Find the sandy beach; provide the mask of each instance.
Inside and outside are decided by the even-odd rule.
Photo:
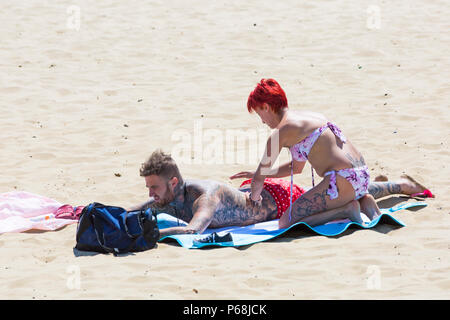
[[[238,188],[241,181],[228,178],[239,171],[254,169],[261,154],[249,151],[250,146],[263,144],[270,133],[257,116],[246,111],[247,96],[261,78],[276,78],[286,92],[291,109],[317,110],[332,119],[362,152],[373,177],[382,173],[395,181],[405,172],[427,186],[437,197],[425,200],[428,206],[419,210],[405,210],[392,214],[407,225],[400,228],[382,224],[370,230],[351,229],[338,237],[327,237],[293,231],[277,239],[245,247],[188,250],[172,242],[161,242],[155,250],[117,257],[102,254],[74,253],[76,223],[56,231],[0,234],[0,299],[450,299],[450,151],[450,108],[449,7],[446,1],[277,1],[150,1],[86,0],[70,1],[4,0],[1,4],[0,89],[0,193],[23,190],[73,205],[85,205],[94,202],[127,207],[147,200],[148,192],[138,169],[156,147],[172,153],[185,178],[222,180]],[[394,196],[378,200],[380,208],[415,200]],[[303,174],[295,176],[294,182],[307,189],[311,187],[309,164]],[[243,144],[229,142],[226,135],[238,132],[251,133]],[[284,149],[279,161],[290,159]]]

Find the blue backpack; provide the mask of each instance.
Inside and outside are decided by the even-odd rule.
[[[76,237],[76,244],[75,248],[82,251],[93,251],[103,253],[112,253],[115,255],[122,253],[144,251],[154,248],[159,238],[159,231],[156,214],[152,209],[128,212],[121,207],[109,206],[94,202],[85,207],[82,212],[77,226]]]

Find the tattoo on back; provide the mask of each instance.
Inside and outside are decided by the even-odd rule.
[[[354,168],[361,167],[366,165],[365,161],[362,154],[358,160],[356,157],[354,159],[350,154],[346,153],[346,157],[350,160],[351,163]]]
[[[263,201],[261,206],[255,206],[246,200],[245,194],[241,191],[225,186],[218,186],[214,193],[219,198],[219,204],[215,209],[213,221],[210,225],[217,227],[221,226],[238,225],[243,226],[271,219],[273,214],[276,210],[268,197],[264,195]]]
[[[199,207],[210,208],[214,212],[213,219],[208,227],[221,227],[234,225],[243,226],[269,220],[276,218],[277,210],[275,202],[270,194],[264,189],[262,193],[263,199],[261,206],[256,206],[247,201],[245,193],[246,189],[240,190],[224,184],[198,181],[196,184],[190,184],[187,190],[182,208],[176,208],[170,205],[165,205],[161,207],[156,204],[152,204],[153,209],[154,207],[159,212],[169,214],[188,223],[192,220],[194,214]]]

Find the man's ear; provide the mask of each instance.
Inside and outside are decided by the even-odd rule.
[[[177,177],[172,177],[169,182],[170,182],[171,187],[172,185],[172,190],[174,190],[176,186],[177,186],[179,181]]]

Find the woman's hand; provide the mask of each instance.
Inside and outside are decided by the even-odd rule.
[[[251,192],[247,192],[249,191],[245,192],[246,203],[252,207],[261,207],[262,203],[262,197],[260,194],[260,197],[258,201],[253,200],[251,196]]]
[[[242,171],[230,177],[230,179],[236,179],[240,178],[249,179],[253,178],[255,172],[251,171]]]

